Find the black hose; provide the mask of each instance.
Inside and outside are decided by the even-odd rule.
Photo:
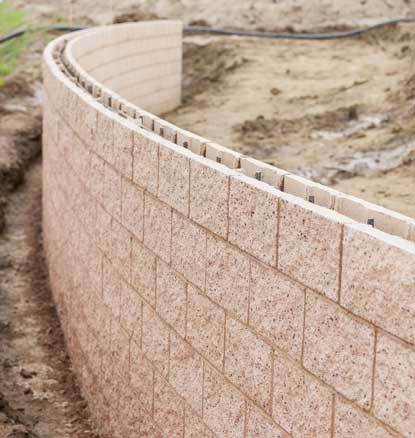
[[[210,33],[224,35],[230,35],[251,37],[280,39],[303,40],[328,40],[346,38],[358,36],[387,26],[395,25],[401,23],[411,23],[415,22],[415,17],[404,17],[381,22],[374,25],[352,30],[323,33],[299,33],[255,31],[245,31],[233,29],[213,28],[205,26],[186,26],[183,32],[197,32]],[[71,32],[86,29],[81,26],[55,25],[46,26],[36,26],[20,29],[6,35],[0,38],[0,44],[1,44],[30,32],[42,30],[53,31]]]

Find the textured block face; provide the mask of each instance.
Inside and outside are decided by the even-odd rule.
[[[189,158],[169,148],[160,145],[159,164],[159,186],[158,195],[161,200],[165,202],[176,210],[187,216],[189,209],[189,185],[190,167]]]
[[[182,402],[165,380],[156,373],[155,376],[154,403],[154,418],[159,426],[168,437],[177,438],[182,438],[184,431],[184,407]]]
[[[120,303],[121,279],[117,273],[114,269],[109,260],[104,257],[103,260],[103,273],[102,296],[104,305],[108,307],[115,318],[119,319],[120,311]]]
[[[249,178],[242,179],[232,176],[230,186],[229,213],[229,241],[235,244],[256,257],[265,263],[275,266],[276,262],[276,248],[278,213],[278,199],[275,195],[260,189],[249,183]]]
[[[192,345],[218,368],[222,368],[223,364],[224,348],[225,312],[220,308],[211,302],[207,297],[203,295],[194,287],[189,284],[188,291],[187,324],[187,338]]]
[[[248,305],[249,283],[249,275],[250,263],[249,258],[219,239],[208,235],[207,242],[206,288],[206,294],[214,301],[226,309],[230,311],[243,321],[247,321]]]
[[[132,341],[130,344],[130,384],[136,394],[136,397],[139,398],[142,405],[147,411],[151,411],[153,403],[153,368],[150,362],[145,358],[136,342]]]
[[[143,307],[143,322],[142,345],[143,352],[153,363],[157,370],[166,376],[168,371],[169,351],[169,332],[167,327],[150,307],[144,304]]]
[[[105,163],[104,172],[104,187],[102,193],[102,200],[104,208],[115,218],[119,220],[121,219],[121,177],[112,167]]]
[[[156,294],[156,258],[154,254],[135,239],[132,239],[132,246],[131,271],[131,282],[135,290],[146,300],[152,305],[155,306]]]
[[[415,250],[413,253],[385,243],[355,228],[345,226],[341,300],[342,304],[353,312],[373,322],[377,325],[410,342],[415,342]]]
[[[176,272],[163,262],[159,260],[157,263],[157,302],[156,306],[158,312],[164,320],[172,326],[179,333],[184,337],[185,333],[186,317],[187,285],[182,279],[177,276]]]
[[[121,281],[120,288],[120,323],[129,336],[140,343],[141,341],[142,308],[141,310],[142,303],[139,296],[125,281]]]
[[[221,437],[234,438],[242,438],[244,435],[244,407],[245,403],[241,395],[212,368],[205,364],[204,385],[204,398],[203,417],[204,421],[214,433]]]
[[[106,115],[101,112],[99,112],[97,116],[97,132],[96,130],[97,137],[95,142],[97,154],[106,160],[111,157],[113,146],[114,139],[113,134],[114,134],[113,127],[113,120]]]
[[[247,429],[246,438],[287,438],[288,436],[285,432],[264,415],[256,408],[250,405],[249,405],[247,409]]]
[[[170,362],[169,381],[179,395],[183,397],[198,414],[202,415],[203,376],[203,364],[202,359],[189,345],[176,335],[172,334],[170,348]]]
[[[299,359],[301,355],[304,313],[304,291],[305,290],[276,271],[266,266],[259,263],[252,262],[251,269],[250,312],[250,325],[268,339],[273,345],[285,351],[294,358]]]
[[[314,378],[301,369],[294,363],[286,359],[281,354],[276,354],[274,365],[274,377],[273,404],[272,415],[276,422],[295,437],[330,437],[332,405],[332,397],[331,392]]]
[[[344,311],[337,305],[325,301],[314,293],[307,293],[306,304],[306,315],[304,349],[304,366],[314,374],[319,377],[349,399],[354,400],[360,405],[366,408],[370,405],[371,395],[372,370],[374,357],[374,330],[368,325],[358,321]]]
[[[364,437],[391,438],[395,437],[372,418],[366,415],[366,414],[341,400],[337,399],[336,402],[336,410],[334,430],[334,438]]]
[[[340,247],[341,225],[319,215],[281,199],[280,215],[279,238],[278,267],[281,271],[304,284],[308,287],[324,294],[330,298],[336,300],[338,293],[340,265]]]
[[[226,238],[228,227],[228,199],[229,175],[212,167],[193,161],[191,161],[190,168],[190,218],[199,224],[222,237]]]
[[[114,123],[114,145],[112,157],[112,162],[114,166],[121,174],[130,179],[132,178],[133,162],[133,133],[130,128],[120,123]]]
[[[185,433],[184,438],[214,438],[213,434],[207,427],[200,418],[199,418],[190,411],[186,409],[185,422]]]
[[[235,320],[231,319],[226,321],[225,360],[225,373],[233,383],[245,393],[247,394],[263,408],[269,410],[270,406],[271,388],[272,360],[272,352],[271,348],[256,336],[245,326]]]
[[[157,194],[158,182],[158,144],[154,141],[150,140],[138,133],[133,133],[133,179],[136,184],[153,194]]]
[[[130,233],[119,223],[115,220],[113,220],[111,226],[111,245],[110,258],[112,263],[116,269],[125,280],[128,281],[130,280],[131,267],[131,243],[132,237]]]
[[[144,233],[144,244],[157,255],[162,258],[165,262],[169,263],[171,254],[171,229],[172,213],[171,208],[161,203],[149,195],[145,195]]]
[[[412,437],[415,430],[415,352],[411,349],[386,335],[381,334],[378,339],[377,350],[375,380],[375,391],[374,410],[375,416],[391,426],[405,436]]]
[[[144,223],[144,194],[143,190],[123,177],[122,182],[122,204],[121,208],[122,212],[122,223],[138,240],[143,241]]]
[[[172,223],[172,266],[187,279],[198,287],[203,289],[205,285],[206,255],[206,232],[188,220],[173,212]]]

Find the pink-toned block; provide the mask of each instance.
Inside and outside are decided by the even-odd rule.
[[[248,328],[237,321],[232,319],[227,319],[226,324],[225,355],[225,373],[234,384],[256,402],[265,410],[270,410],[271,390],[272,360],[272,349],[260,339]]]
[[[249,324],[256,330],[268,339],[276,347],[285,351],[295,359],[299,359],[301,355],[304,313],[304,289],[275,270],[259,263],[252,262],[251,269],[250,304],[250,317]]]
[[[245,401],[239,392],[233,387],[219,374],[212,368],[205,363],[204,382],[204,393],[203,420],[214,433],[219,437],[234,438],[240,438],[244,437],[245,407]]]
[[[247,410],[247,415],[246,438],[288,438],[289,435],[283,431],[284,430],[272,422],[273,421],[264,415],[260,410],[253,406],[248,405]]]
[[[154,365],[163,375],[167,375],[168,371],[169,355],[169,332],[168,328],[151,308],[143,303],[143,318],[142,349],[146,356],[152,361]]]
[[[214,438],[214,435],[203,422],[200,418],[195,415],[191,410],[186,407],[185,412],[185,431],[184,438]]]
[[[228,229],[228,209],[229,185],[230,175],[235,173],[222,166],[213,162],[211,163],[203,161],[191,160],[190,165],[190,218],[196,222],[222,237],[226,238]]]
[[[130,281],[131,263],[131,245],[132,237],[131,233],[115,220],[113,220],[111,227],[111,249],[109,257],[113,265],[120,274],[126,281]]]
[[[162,258],[165,262],[169,263],[171,254],[171,230],[172,212],[171,208],[151,196],[146,194],[145,197],[144,225],[144,244],[157,255]]]
[[[121,296],[120,317],[120,323],[130,337],[139,342],[141,341],[142,307],[142,302],[137,292],[132,289],[129,284],[122,280],[120,287]]]
[[[104,170],[104,176],[102,198],[103,205],[110,215],[119,220],[121,219],[121,177],[110,165],[106,164]]]
[[[277,190],[266,186],[266,185],[246,176],[232,177],[230,185],[229,212],[229,241],[256,257],[265,263],[275,266],[276,262],[277,240],[278,205],[279,199]]]
[[[181,336],[185,337],[186,316],[187,284],[179,277],[175,271],[162,261],[158,259],[157,264],[157,287],[156,291],[157,301],[156,305],[157,311],[161,317],[177,331]]]
[[[213,303],[196,288],[189,284],[188,289],[187,322],[187,340],[202,354],[218,368],[222,369],[224,354],[224,334],[225,314],[223,310]]]
[[[96,239],[98,247],[108,256],[110,256],[112,239],[111,238],[111,233],[112,219],[110,215],[99,205],[97,205],[97,211],[96,234]]]
[[[114,123],[114,142],[113,153],[111,157],[111,162],[114,166],[121,174],[130,179],[132,178],[133,168],[133,132],[130,127],[119,121]]]
[[[153,400],[153,375],[154,373],[152,364],[145,357],[136,342],[132,341],[130,344],[130,384],[134,391],[135,391],[143,406],[148,412],[152,412]]]
[[[201,357],[188,344],[175,334],[171,334],[170,355],[170,362],[169,381],[178,394],[186,400],[199,415],[202,415],[203,376],[203,362]]]
[[[131,283],[134,289],[146,300],[152,305],[155,306],[156,292],[156,256],[139,242],[133,238],[132,241],[131,275]]]
[[[250,262],[249,258],[241,252],[219,239],[212,236],[208,235],[207,242],[206,286],[206,294],[214,301],[226,309],[230,311],[243,321],[247,321],[248,313],[249,280]]]
[[[282,199],[280,206],[279,244],[278,261],[278,266],[280,270],[289,276],[301,282],[307,286],[324,294],[333,300],[337,300],[339,283],[341,224],[321,214],[324,209],[316,206],[307,207],[306,202],[300,203],[299,199],[297,204],[289,200]]]
[[[148,138],[150,137],[141,133],[134,132],[133,137],[133,179],[136,184],[154,194],[157,194],[158,182],[158,160],[159,148],[156,137]]]
[[[104,257],[103,260],[103,269],[102,292],[102,296],[103,302],[111,311],[113,315],[118,320],[120,316],[120,307],[121,303],[120,298],[121,283],[121,279],[119,275],[115,270],[108,259]]]
[[[329,389],[315,379],[299,367],[297,363],[285,359],[282,355],[277,353],[274,362],[274,376],[273,403],[272,414],[275,421],[296,438],[309,437],[330,437],[332,402],[332,395]]]
[[[143,241],[144,225],[144,191],[128,180],[124,178],[122,180],[122,204],[121,208],[122,212],[122,223],[135,237],[141,241]]]
[[[154,418],[158,425],[169,438],[182,438],[184,433],[184,405],[181,400],[165,380],[156,373],[155,373],[154,396]]]
[[[142,438],[165,438],[165,435],[161,432],[159,428],[155,423],[152,417],[146,413],[144,413],[143,417],[142,422],[140,425],[139,437]]]
[[[189,211],[189,186],[190,164],[189,157],[183,154],[179,153],[178,148],[170,148],[165,145],[160,144],[159,161],[159,180],[158,197],[176,210],[187,216]]]
[[[392,438],[397,436],[390,433],[383,427],[372,417],[369,416],[361,410],[357,409],[350,404],[345,402],[341,398],[336,398],[335,410],[334,437],[335,438],[366,437],[387,438]]]
[[[344,234],[341,303],[355,314],[369,320],[399,337],[413,343],[415,342],[415,307],[414,303],[415,291],[415,246],[411,243],[382,233],[364,226],[358,225],[354,226],[346,226]]]
[[[180,215],[173,213],[172,222],[172,266],[188,280],[200,288],[204,289],[205,285],[206,255],[206,232],[202,229]]]
[[[327,301],[315,294],[307,291],[304,348],[304,365],[307,369],[333,387],[347,398],[355,401],[364,408],[368,408],[371,401],[371,392],[372,372],[374,357],[374,329],[368,324],[359,321],[345,311],[336,304]]]
[[[100,111],[97,115],[97,126],[95,144],[95,150],[98,155],[108,161],[111,157],[113,149],[114,137],[114,132],[113,127],[114,123],[112,118],[108,117],[106,113]]]
[[[415,350],[383,333],[378,336],[376,362],[374,396],[374,412],[375,416],[394,428],[406,437],[410,437],[414,436],[415,430]]]
[[[130,343],[128,335],[117,320],[113,319],[111,322],[111,330],[110,353],[110,371],[120,376],[129,376],[128,369],[129,371],[129,345]]]
[[[121,438],[137,436],[139,432],[141,424],[143,420],[143,411],[139,399],[137,395],[130,386],[126,386],[120,393],[120,397],[116,419],[118,424],[114,434],[113,431],[113,438],[117,437]]]

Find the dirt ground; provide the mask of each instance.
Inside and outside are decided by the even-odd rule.
[[[415,144],[412,139],[414,127],[415,71],[413,25],[399,25],[356,39],[325,42],[306,42],[197,35],[185,35],[184,51],[183,105],[165,116],[170,121],[241,152],[415,217]],[[73,375],[50,295],[41,244],[41,160],[40,155],[41,114],[40,69],[41,51],[50,36],[37,35],[20,59],[17,71],[0,90],[0,437],[78,437],[97,437]],[[348,28],[372,23],[380,19],[406,15],[413,9],[408,1],[285,0],[223,2],[179,0],[120,0],[116,2],[80,0],[49,2],[45,0],[10,0],[11,5],[24,8],[32,22],[51,22],[62,21],[89,25],[161,17],[183,18],[186,23],[214,25],[251,29],[311,31]]]

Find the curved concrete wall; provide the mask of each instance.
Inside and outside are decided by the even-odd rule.
[[[181,28],[178,22],[153,22],[109,27],[63,37],[49,44],[44,56],[44,238],[52,288],[69,349],[85,395],[104,436],[121,437],[373,437],[415,436],[415,259],[415,228],[412,220],[252,160],[164,122],[147,111],[163,111],[180,103]],[[373,219],[377,229],[361,222]]]

